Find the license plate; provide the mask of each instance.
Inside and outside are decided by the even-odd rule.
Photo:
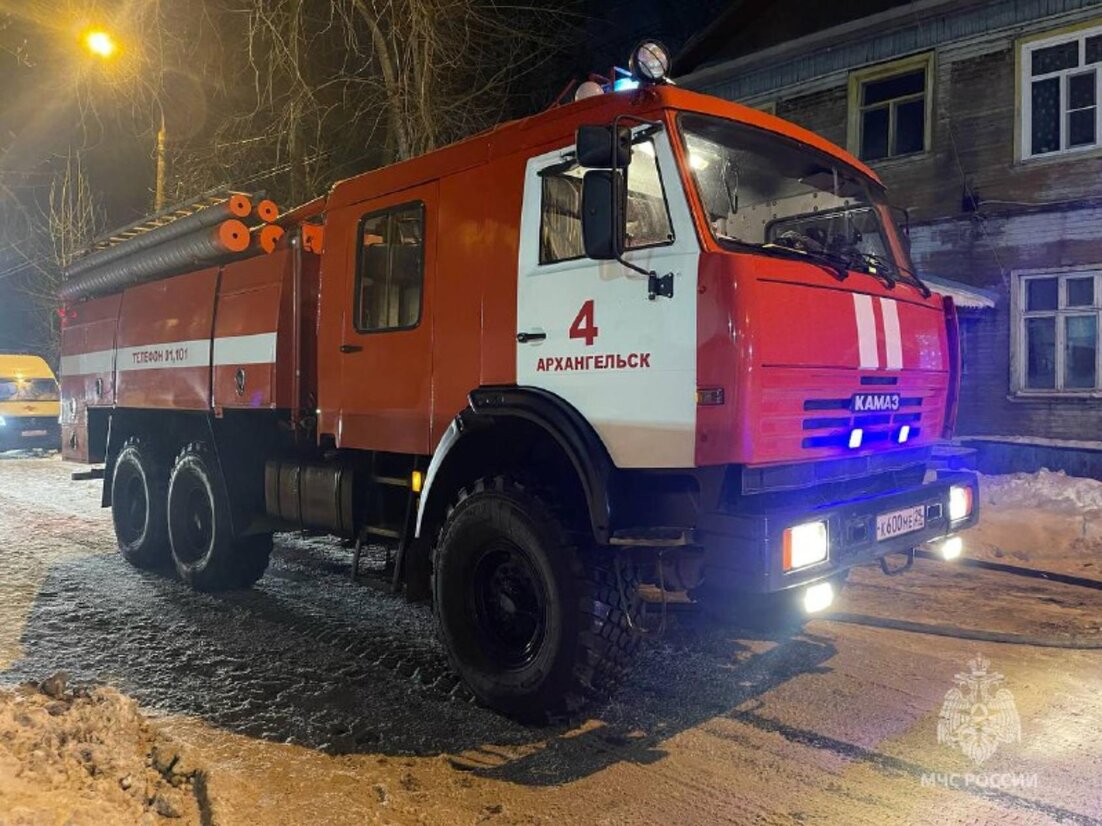
[[[900,393],[857,393],[852,396],[850,408],[854,412],[894,412],[900,410],[901,398]]]
[[[21,435],[25,438],[42,437],[47,435],[47,430],[30,430],[28,431],[23,431]]]
[[[898,536],[921,530],[925,527],[925,504],[878,515],[876,521],[877,542]]]

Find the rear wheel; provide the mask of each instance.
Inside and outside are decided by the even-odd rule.
[[[135,567],[146,569],[166,568],[170,563],[170,553],[167,536],[166,509],[167,474],[157,458],[152,445],[133,437],[126,442],[116,458],[111,485],[112,517],[119,549],[123,557]]]
[[[639,605],[631,582],[619,587],[612,573],[574,545],[549,506],[518,483],[501,477],[481,481],[465,492],[444,525],[436,551],[433,594],[440,633],[453,664],[475,696],[487,706],[519,719],[541,722],[577,710],[586,699],[609,695],[627,671],[639,639],[630,627]]]
[[[168,490],[167,523],[173,561],[178,575],[194,589],[204,591],[228,590],[249,587],[262,576],[268,565],[272,544],[271,535],[258,535],[235,539],[232,529],[226,487],[218,468],[203,445],[193,442],[180,453],[173,468]]]

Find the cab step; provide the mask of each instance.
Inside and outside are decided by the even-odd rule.
[[[678,547],[696,544],[694,533],[691,529],[675,527],[647,527],[643,528],[620,529],[614,532],[610,540],[610,544],[616,546],[645,547]]]
[[[363,527],[362,532],[367,535],[399,540],[402,536],[402,532],[396,528],[384,526],[378,526],[368,525]]]
[[[370,481],[373,483],[386,486],[400,488],[409,488],[411,484],[410,478],[390,476],[375,475],[370,477]]]

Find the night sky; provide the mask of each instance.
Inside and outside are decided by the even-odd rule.
[[[82,122],[89,128],[70,86],[57,80],[74,74],[73,32],[60,27],[31,0],[26,0],[25,10],[8,16],[0,10],[0,214],[7,243],[0,243],[0,351],[42,351],[41,328],[20,286],[24,279],[37,277],[36,262],[11,250],[11,238],[22,237],[20,222],[46,209],[51,178],[72,146],[91,146],[84,157],[88,173],[107,211],[106,226],[119,226],[141,217],[149,208],[154,171],[152,126],[125,111],[125,101],[112,103],[120,108],[112,119],[92,117],[91,133],[79,131]],[[543,89],[533,88],[531,98],[545,107],[571,78],[582,79],[589,71],[606,72],[612,64],[624,65],[631,46],[643,37],[658,37],[676,53],[690,37],[731,4],[728,0],[578,0],[582,9],[577,46],[546,70]]]

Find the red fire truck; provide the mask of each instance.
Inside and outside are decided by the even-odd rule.
[[[929,291],[914,271],[876,174],[834,144],[773,116],[661,83],[661,67],[644,61],[638,88],[589,96],[419,157],[337,183],[327,195],[277,219],[260,250],[247,198],[237,197],[126,234],[76,263],[63,290],[62,427],[66,457],[103,466],[103,504],[112,508],[120,552],[140,568],[171,568],[192,587],[205,590],[247,587],[263,576],[277,531],[307,530],[394,548],[393,582],[412,598],[432,597],[441,635],[457,671],[482,703],[530,719],[563,712],[617,684],[648,622],[642,599],[672,594],[718,611],[767,612],[782,604],[813,612],[827,607],[849,568],[928,546],[959,554],[959,532],[978,517],[975,476],[928,472],[932,448],[952,429],[959,376],[957,326],[951,301]]]

